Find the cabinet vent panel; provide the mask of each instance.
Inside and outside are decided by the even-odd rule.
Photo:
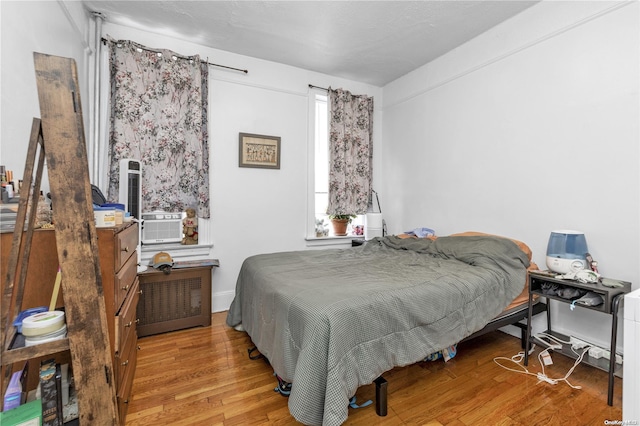
[[[185,318],[193,316],[198,316],[202,314],[201,293],[201,279],[189,279],[157,283],[145,286],[144,295],[144,303],[138,305],[138,313],[141,325]]]
[[[198,272],[190,269],[175,269],[168,276],[162,273],[140,274],[141,293],[137,312],[139,321],[138,328],[139,337],[201,325],[210,325],[211,317],[211,268],[197,268]]]

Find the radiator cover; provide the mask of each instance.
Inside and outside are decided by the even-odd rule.
[[[197,326],[209,326],[211,322],[211,284],[212,266],[174,269],[167,275],[160,271],[153,270],[140,273],[139,278],[141,293],[137,309],[137,315],[139,322],[137,328],[139,338],[140,337]]]

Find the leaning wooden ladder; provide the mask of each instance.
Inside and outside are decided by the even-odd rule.
[[[119,423],[103,291],[98,254],[97,237],[92,209],[92,201],[76,65],[72,59],[33,53],[41,113],[41,120],[34,117],[23,179],[24,188],[33,188],[29,202],[23,195],[20,199],[7,270],[4,274],[5,284],[0,313],[0,359],[5,372],[0,378],[3,396],[10,377],[13,363],[70,349],[75,385],[77,392],[80,424],[94,424],[103,425]],[[36,210],[45,158],[46,158],[55,225],[57,255],[61,271],[68,338],[34,346],[11,349],[16,332],[12,324],[21,307],[35,220]],[[23,231],[29,204],[30,210],[26,231]]]

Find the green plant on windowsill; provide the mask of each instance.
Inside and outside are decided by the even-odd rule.
[[[327,217],[331,220],[334,231],[334,235],[339,236],[343,236],[347,235],[346,229],[348,224],[352,221],[352,219],[358,217],[353,214],[331,214]]]
[[[347,220],[347,223],[350,223],[352,220],[353,219],[357,217],[355,214],[331,214],[333,215],[328,215],[329,219],[332,220],[336,219],[339,220]]]

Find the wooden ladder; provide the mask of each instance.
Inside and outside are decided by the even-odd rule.
[[[73,59],[33,53],[41,114],[41,120],[34,117],[23,178],[23,188],[34,188],[29,197],[20,196],[8,267],[4,274],[5,283],[0,312],[0,359],[5,372],[0,377],[2,396],[7,388],[13,363],[70,350],[75,386],[77,392],[80,424],[106,425],[119,423],[105,307],[98,252],[97,237],[93,214],[91,190],[76,65]],[[61,271],[67,330],[67,338],[30,347],[12,348],[16,332],[13,322],[21,308],[45,157],[47,166],[53,210],[57,256]],[[25,223],[30,208],[26,231]]]

